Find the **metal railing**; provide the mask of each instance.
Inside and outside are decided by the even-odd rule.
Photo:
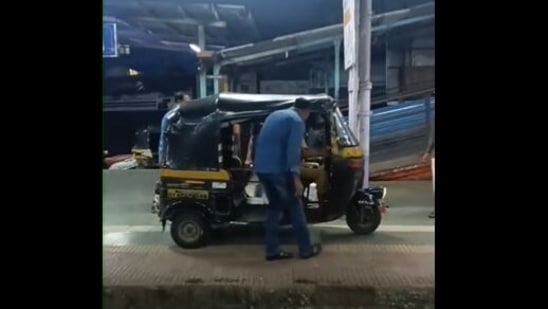
[[[435,110],[435,104],[429,99],[425,99],[405,102],[392,106],[383,107],[373,111],[371,122],[371,142],[376,142],[387,141],[395,139],[403,139],[427,132],[426,128],[428,128],[434,116]]]
[[[430,98],[418,100],[406,101],[384,107],[378,108],[372,111],[371,122],[371,143],[379,144],[392,143],[411,138],[424,135],[428,132],[427,128],[430,126],[435,114],[435,104]]]

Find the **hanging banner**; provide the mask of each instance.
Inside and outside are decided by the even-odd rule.
[[[356,0],[343,0],[343,15],[344,37],[344,68],[349,69],[356,61],[356,26],[357,24],[355,19],[356,5]]]

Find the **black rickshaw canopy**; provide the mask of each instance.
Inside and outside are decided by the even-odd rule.
[[[265,117],[274,111],[291,107],[297,98],[303,98],[311,101],[313,111],[321,113],[333,112],[341,117],[337,127],[342,126],[342,116],[336,107],[336,101],[331,97],[325,94],[311,95],[281,95],[259,94],[223,93],[187,102],[170,113],[165,133],[168,137],[168,161],[171,161],[171,167],[177,169],[219,169],[219,147],[221,130],[229,125]]]
[[[282,95],[260,94],[228,93],[222,93],[195,100],[189,102],[179,109],[180,117],[191,119],[196,119],[217,114],[222,118],[234,119],[252,117],[268,114],[276,110],[287,108],[291,107],[296,99],[300,97],[310,100],[315,111],[325,111],[335,107],[336,101],[331,97],[325,94],[311,95]]]

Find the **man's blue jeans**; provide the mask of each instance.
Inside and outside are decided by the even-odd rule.
[[[295,196],[293,178],[290,174],[265,174],[257,173],[258,177],[261,183],[269,201],[265,223],[266,235],[266,256],[273,256],[280,253],[279,234],[279,218],[282,213],[287,213],[290,215],[293,228],[293,232],[299,248],[299,256],[311,255],[312,251],[312,246],[309,232],[303,208],[300,200]]]

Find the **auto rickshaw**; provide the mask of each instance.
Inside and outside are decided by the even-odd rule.
[[[264,222],[267,199],[253,173],[252,167],[244,165],[238,154],[244,153],[248,143],[240,143],[242,149],[234,149],[234,126],[246,127],[253,124],[259,124],[273,111],[291,107],[297,97],[303,97],[314,103],[311,115],[306,124],[306,136],[303,142],[301,176],[305,190],[303,204],[308,223],[322,223],[336,220],[345,215],[347,224],[355,234],[364,235],[372,233],[379,227],[386,206],[383,201],[386,194],[386,188],[382,186],[360,189],[363,179],[364,155],[356,139],[345,122],[335,100],[327,95],[276,95],[224,93],[188,102],[179,108],[170,119],[166,129],[168,165],[160,168],[153,211],[157,213],[164,229],[167,221],[171,222],[171,236],[176,244],[184,248],[195,248],[206,246],[214,230],[226,228],[234,224],[259,224]],[[280,218],[280,225],[288,225],[291,219],[283,214]]]
[[[151,147],[150,138],[151,134],[159,133],[159,129],[149,126],[148,128],[135,131],[135,141],[130,154],[122,154],[108,157],[108,151],[104,150],[103,155],[104,156],[103,163],[103,168],[113,170],[143,169],[156,167],[157,155],[156,153],[152,152]]]

